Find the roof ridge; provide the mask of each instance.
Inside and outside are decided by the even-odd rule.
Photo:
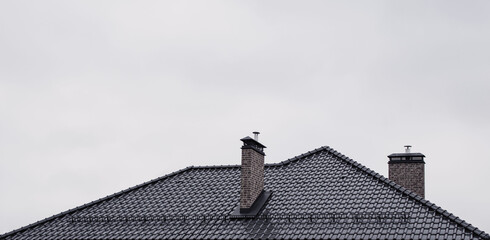
[[[307,152],[288,159],[277,163],[268,163],[263,165],[266,167],[272,167],[283,166],[301,159],[308,156],[319,152],[323,150],[327,150],[328,146],[323,146]]]
[[[202,166],[193,166],[194,169],[206,169],[223,168],[238,168],[242,166],[240,165],[206,165]]]
[[[36,226],[50,221],[63,216],[94,205],[116,197],[121,195],[143,187],[159,181],[176,175],[184,172],[188,170],[196,168],[200,168],[201,167],[188,166],[188,167],[181,169],[151,180],[145,182],[126,189],[120,191],[92,201],[68,210],[62,212],[40,220],[23,227],[5,233],[0,235],[0,240],[6,237],[28,229]]]
[[[425,206],[446,218],[458,225],[459,225],[471,232],[484,239],[490,239],[490,235],[479,229],[473,226],[467,222],[458,217],[439,206],[421,197],[410,190],[405,188],[402,186],[378,173],[370,169],[354,160],[327,146],[322,147],[331,153],[336,156],[361,170],[365,173],[370,175],[375,178],[381,181],[393,189],[401,193],[410,197]]]

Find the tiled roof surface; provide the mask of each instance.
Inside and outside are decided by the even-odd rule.
[[[0,239],[208,239],[240,239],[259,238],[282,239],[484,239],[490,239],[490,236],[442,209],[356,162],[327,147],[323,147],[281,163],[265,165],[265,189],[272,191],[272,196],[257,219],[230,219],[230,215],[239,202],[240,180],[240,166],[190,167],[73,209],[3,235]]]

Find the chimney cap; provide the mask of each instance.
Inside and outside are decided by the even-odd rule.
[[[240,140],[245,143],[243,144],[250,145],[256,145],[262,148],[266,148],[266,146],[265,146],[256,140],[248,136],[246,137],[245,137],[241,139]]]
[[[388,164],[395,163],[425,163],[424,160],[425,156],[421,153],[414,153],[410,152],[411,145],[405,145],[404,147],[406,148],[404,153],[395,153],[391,154],[388,156],[389,160]]]
[[[389,158],[394,157],[411,156],[413,156],[424,157],[426,156],[421,153],[394,153],[392,154],[391,154],[388,156]]]

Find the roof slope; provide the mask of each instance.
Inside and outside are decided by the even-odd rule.
[[[490,236],[442,209],[356,162],[328,147],[322,147],[310,152],[277,164],[265,164],[265,189],[272,191],[272,196],[257,219],[230,219],[231,214],[239,202],[240,192],[240,166],[229,166],[190,167],[73,209],[3,235],[0,239],[201,239],[246,239],[250,238],[303,239],[319,238],[326,239],[490,239]]]

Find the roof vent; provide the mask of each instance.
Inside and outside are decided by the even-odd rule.
[[[409,145],[405,145],[404,148],[405,146],[405,153],[410,153],[410,148],[413,146]]]
[[[254,140],[256,141],[260,140],[258,138],[258,134],[259,136],[260,132],[256,131],[252,133],[254,134]]]

